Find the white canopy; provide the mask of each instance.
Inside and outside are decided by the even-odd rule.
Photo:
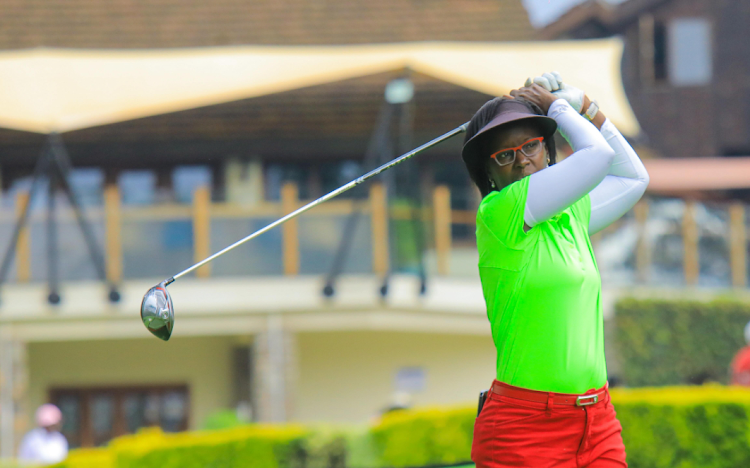
[[[0,53],[0,127],[41,133],[64,132],[253,97],[405,68],[491,95],[501,95],[522,85],[527,77],[553,70],[559,71],[568,82],[583,89],[598,102],[608,117],[627,135],[637,135],[639,126],[626,97],[621,80],[620,67],[623,45],[617,38],[608,40],[513,43],[470,43],[440,42],[339,46],[258,46],[134,51],[41,49]]]

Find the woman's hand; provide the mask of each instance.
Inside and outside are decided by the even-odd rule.
[[[535,77],[534,79],[528,78],[525,84],[527,88],[533,84],[539,86],[551,92],[557,98],[565,99],[575,110],[581,114],[585,113],[589,108],[591,101],[581,89],[565,84],[558,72],[552,72],[550,73],[545,73],[541,76]],[[606,119],[606,118],[600,110],[591,121],[600,131]]]
[[[558,97],[566,100],[577,112],[581,113],[588,107],[589,101],[584,92],[580,89],[569,85],[563,82],[562,78],[558,72],[550,72],[534,78],[528,78],[524,86],[529,86],[533,83],[540,85]]]
[[[543,87],[535,83],[516,90],[511,90],[510,95],[514,98],[522,98],[535,104],[541,108],[545,115],[548,113],[549,108],[553,102],[559,98]]]

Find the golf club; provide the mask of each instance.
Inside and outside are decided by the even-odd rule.
[[[359,185],[369,179],[425,150],[454,136],[465,132],[468,126],[468,122],[388,162],[292,212],[190,267],[158,284],[147,291],[143,298],[141,306],[141,314],[142,322],[151,333],[162,340],[166,341],[170,338],[174,324],[174,309],[172,300],[166,288],[172,283],[183,276],[252,239],[324,202],[329,200]]]

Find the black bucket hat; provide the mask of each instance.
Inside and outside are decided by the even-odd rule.
[[[506,99],[501,102],[494,118],[481,129],[463,145],[462,153],[462,157],[467,167],[478,162],[483,155],[484,143],[489,135],[496,131],[502,126],[511,122],[526,120],[537,124],[542,131],[544,137],[549,138],[553,136],[557,128],[557,124],[555,120],[549,117],[535,114],[529,106],[523,102],[512,99]]]

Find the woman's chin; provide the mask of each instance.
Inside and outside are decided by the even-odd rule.
[[[535,173],[540,171],[541,169],[531,166],[533,165],[528,165],[523,169],[522,174],[522,178],[529,176]]]

